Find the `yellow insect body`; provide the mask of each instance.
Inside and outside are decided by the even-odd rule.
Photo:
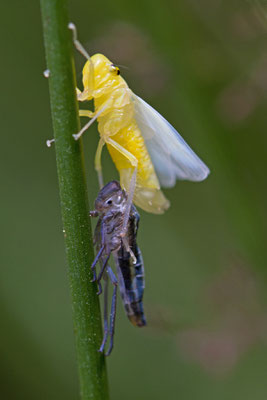
[[[103,145],[107,144],[109,152],[119,172],[121,185],[128,191],[132,175],[135,168],[137,169],[136,181],[134,195],[134,201],[136,205],[149,212],[160,214],[164,212],[169,206],[169,202],[160,189],[160,185],[142,135],[135,119],[135,110],[132,98],[133,94],[125,81],[119,74],[119,68],[114,66],[104,55],[96,54],[87,61],[83,69],[83,84],[84,88],[83,92],[78,91],[78,101],[94,100],[95,111],[80,110],[80,116],[97,117],[100,141],[96,155],[95,165],[97,170],[101,173],[101,163],[100,158]]]

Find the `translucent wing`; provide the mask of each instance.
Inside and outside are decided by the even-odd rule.
[[[161,185],[164,187],[170,187],[174,186],[177,179],[181,180],[200,181],[204,180],[210,172],[208,168],[193,151],[179,134],[166,119],[165,119],[154,109],[139,97],[133,94],[133,100],[135,107],[135,118],[144,138],[146,145]]]

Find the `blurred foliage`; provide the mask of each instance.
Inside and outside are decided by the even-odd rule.
[[[173,124],[213,171],[207,181],[200,184],[181,182],[166,193],[172,203],[171,209],[162,217],[141,213],[139,240],[146,266],[146,289],[144,301],[148,322],[148,328],[137,330],[130,325],[119,303],[114,352],[108,361],[112,399],[206,399],[265,399],[267,390],[265,371],[267,358],[266,337],[266,217],[267,190],[265,173],[267,138],[264,130],[266,126],[267,6],[264,1],[188,0],[177,1],[91,2],[77,0],[71,2],[71,17],[78,27],[80,39],[90,53],[103,51],[113,62],[129,68],[121,70],[130,87],[157,109]],[[1,103],[2,139],[2,237],[1,266],[1,399],[79,399],[71,315],[62,236],[54,152],[46,148],[45,142],[52,134],[47,83],[41,74],[45,67],[39,8],[37,3],[23,3],[23,15],[20,2],[16,0],[12,4],[2,3],[2,89]],[[91,204],[97,193],[97,180],[92,164],[98,138],[96,126],[84,138],[90,198]],[[117,176],[106,151],[103,158],[106,181]],[[83,59],[77,54],[77,75],[80,82]]]

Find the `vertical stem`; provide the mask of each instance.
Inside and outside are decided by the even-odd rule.
[[[68,264],[68,273],[71,292],[74,326],[82,400],[93,399],[108,399],[108,389],[105,362],[103,355],[98,352],[102,337],[101,320],[99,303],[96,293],[96,285],[91,283],[92,276],[90,268],[94,256],[89,218],[87,194],[81,141],[76,142],[71,135],[80,130],[78,114],[78,109],[75,92],[76,87],[74,65],[72,54],[72,44],[71,33],[68,29],[67,0],[41,0],[41,6],[46,54],[48,68],[50,72],[49,84],[56,153],[58,177],[63,221],[65,242]]]

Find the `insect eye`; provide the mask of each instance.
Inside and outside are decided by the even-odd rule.
[[[113,64],[110,66],[110,71],[113,72],[117,73],[116,74],[116,75],[120,75],[120,69],[116,66]]]
[[[113,200],[113,204],[117,206],[121,205],[123,199],[121,195],[118,195],[114,197]]]

